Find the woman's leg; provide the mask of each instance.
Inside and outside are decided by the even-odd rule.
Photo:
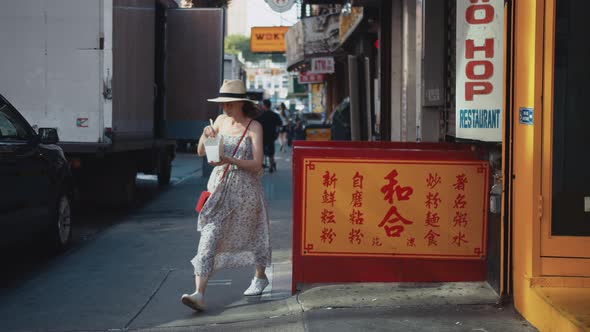
[[[287,137],[286,136],[287,133],[283,131],[283,132],[280,133],[280,139],[281,151],[284,152],[286,148]]]
[[[195,276],[195,292],[197,293],[204,294],[207,286],[209,277],[199,276]]]
[[[258,278],[263,279],[267,278],[265,271],[266,267],[264,266],[257,265],[256,267],[255,276]]]
[[[207,224],[201,231],[201,235],[196,256],[191,261],[194,267],[195,285],[196,292],[203,294],[207,286],[209,277],[213,272],[217,244],[220,238],[221,231],[216,224]]]

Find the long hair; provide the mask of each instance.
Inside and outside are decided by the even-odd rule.
[[[249,118],[254,119],[259,116],[259,110],[255,105],[254,103],[246,101],[247,102],[244,102],[242,109],[244,115]]]
[[[287,117],[287,108],[285,104],[283,103],[281,103],[280,106],[280,112],[282,116]]]

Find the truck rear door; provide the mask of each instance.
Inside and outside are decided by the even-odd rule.
[[[104,88],[109,86],[112,75],[112,53],[109,33],[112,19],[112,0],[62,0],[58,1],[44,0],[21,0],[17,1],[0,1],[0,41],[2,52],[0,59],[0,90],[19,110],[32,126],[57,128],[63,142],[97,142],[103,140],[104,124],[109,116],[110,101],[103,96]]]
[[[194,8],[192,9],[169,9],[167,14],[166,51],[166,112],[167,134],[170,139],[196,141],[200,135],[209,118],[214,118],[220,113],[217,105],[207,102],[207,99],[217,95],[221,84],[223,63],[223,9]]]

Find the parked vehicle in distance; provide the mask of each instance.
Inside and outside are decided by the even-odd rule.
[[[300,118],[302,121],[304,127],[306,127],[310,125],[323,125],[325,121],[324,116],[325,118],[325,113],[300,112],[295,113],[295,118]]]
[[[71,241],[72,231],[71,205],[73,184],[69,165],[61,148],[55,145],[58,141],[57,129],[51,128],[41,128],[38,135],[25,119],[1,94],[0,97],[0,245],[12,245],[23,242],[34,236],[40,235],[52,249],[60,250],[66,248]]]

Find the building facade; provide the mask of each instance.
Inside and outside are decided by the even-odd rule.
[[[590,67],[585,60],[590,55],[583,36],[587,22],[583,17],[587,3],[580,1],[545,0],[468,2],[451,0],[327,1],[303,1],[301,22],[287,33],[287,48],[288,69],[298,73],[313,72],[313,58],[330,57],[334,59],[334,71],[325,74],[326,108],[328,113],[338,109],[342,100],[349,102],[350,141],[421,142],[445,142],[458,145],[469,144],[482,152],[481,158],[490,163],[488,227],[487,234],[486,280],[498,293],[499,301],[514,300],[516,310],[542,331],[578,331],[590,329],[590,179],[586,173],[590,162],[583,151],[590,139],[585,128],[587,113],[581,103]],[[327,35],[338,35],[333,44],[321,50],[306,27],[322,27]],[[337,31],[328,23],[338,15]],[[495,32],[491,35],[477,34],[481,29]],[[481,98],[481,103],[473,105],[467,102]]]

